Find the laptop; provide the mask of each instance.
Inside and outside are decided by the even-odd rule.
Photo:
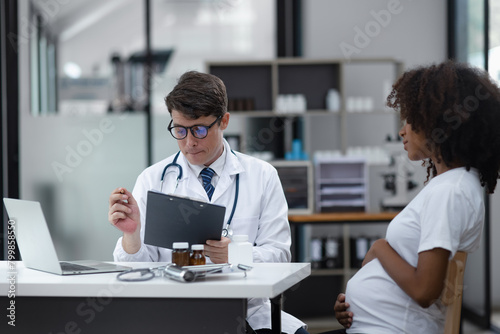
[[[152,191],[148,191],[146,216],[145,235],[144,243],[155,246],[171,249],[174,242],[187,242],[191,245],[196,244],[204,244],[208,240],[220,240],[223,227],[226,208],[223,206],[186,197],[167,194]]]
[[[22,258],[24,265],[28,268],[60,275],[71,275],[125,271],[132,268],[98,261],[85,260],[81,261],[59,262],[54,245],[39,202],[5,198],[3,200],[9,219],[14,222],[14,232]]]

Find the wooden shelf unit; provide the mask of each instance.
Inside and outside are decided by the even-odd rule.
[[[389,223],[399,212],[386,211],[388,212],[350,212],[328,213],[316,213],[305,215],[289,215],[288,217],[292,232],[294,237],[292,241],[293,253],[295,255],[301,253],[300,247],[305,247],[300,241],[301,236],[298,227],[308,225],[327,225],[340,224],[342,227],[343,251],[343,268],[333,269],[318,269],[313,271],[313,275],[330,275],[343,276],[343,285],[345,285],[350,278],[359,268],[351,268],[350,242],[350,228],[351,224]],[[296,259],[291,260],[296,262]]]
[[[349,119],[358,115],[394,115],[394,127],[391,132],[397,127],[395,113],[376,106],[371,111],[361,110],[346,110],[346,70],[351,66],[360,64],[379,65],[383,64],[394,66],[395,80],[403,71],[403,63],[392,58],[340,59],[314,59],[292,58],[276,58],[278,59],[255,61],[211,61],[206,63],[206,71],[219,77],[224,81],[231,107],[229,111],[239,116],[249,117],[249,121],[260,118],[282,118],[307,120],[311,117],[324,116],[332,117],[338,125],[338,131],[330,135],[336,137],[335,141],[339,143],[341,149],[344,153],[349,144],[347,140]],[[307,102],[307,109],[303,112],[279,112],[276,107],[278,95],[300,94],[304,96]],[[289,121],[284,121],[284,131],[275,134],[276,137],[280,136],[287,152],[291,149],[291,143],[294,138],[294,125]],[[336,89],[340,95],[340,109],[336,112],[327,111],[326,96],[329,89]],[[314,130],[305,129],[303,135],[314,135]],[[311,156],[316,147],[310,147],[305,148]],[[237,105],[249,109],[243,110],[233,109]],[[380,89],[381,83],[372,88]],[[358,79],[362,82],[366,81],[366,77]],[[276,156],[279,160],[284,156]]]

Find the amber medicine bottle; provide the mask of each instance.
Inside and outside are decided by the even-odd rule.
[[[202,244],[196,244],[191,246],[192,252],[190,258],[189,264],[192,265],[205,265],[206,263],[206,259],[203,252],[204,250],[204,245]]]
[[[189,260],[190,256],[188,248],[189,248],[189,244],[186,242],[174,242],[173,244],[172,259],[172,263],[173,263],[179,266],[185,266],[189,265]]]

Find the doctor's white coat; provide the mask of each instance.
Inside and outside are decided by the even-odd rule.
[[[290,249],[291,242],[290,231],[287,215],[288,208],[281,184],[276,169],[268,163],[235,151],[233,155],[228,144],[224,139],[226,161],[213,195],[211,202],[226,207],[225,224],[228,220],[233,207],[236,187],[235,182],[236,174],[240,175],[238,200],[234,216],[230,225],[234,234],[248,235],[249,241],[254,244],[253,251],[253,262],[289,262],[291,258]],[[141,240],[144,240],[147,193],[149,189],[166,193],[192,197],[208,201],[208,197],[201,183],[188,165],[187,160],[180,153],[177,162],[182,167],[182,177],[177,184],[178,168],[174,166],[167,168],[162,186],[160,182],[161,175],[165,166],[173,161],[175,154],[147,168],[139,175],[132,193],[139,206],[141,217]],[[171,262],[171,250],[163,248],[142,244],[140,250],[134,254],[128,254],[122,249],[121,237],[117,243],[114,252],[114,261],[147,262]],[[271,328],[270,309],[270,304],[268,300],[252,298],[248,302],[247,320],[253,329]],[[300,327],[306,324],[282,311],[282,331],[286,333],[294,333]]]

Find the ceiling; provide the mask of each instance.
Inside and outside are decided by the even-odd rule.
[[[66,40],[71,38],[75,35],[89,27],[103,20],[112,15],[115,10],[127,8],[132,0],[68,0],[60,4],[53,0],[48,6],[46,0],[31,0],[31,2],[38,13],[43,17],[44,21],[50,23],[46,25],[53,36],[57,36],[61,40]]]

